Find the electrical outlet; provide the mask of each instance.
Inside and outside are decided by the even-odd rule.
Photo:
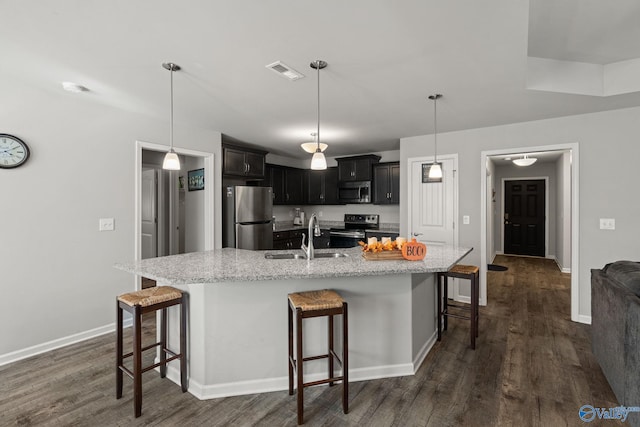
[[[463,224],[467,225],[470,224],[470,216],[468,215],[464,215],[463,218]]]
[[[605,230],[615,230],[615,219],[611,218],[600,218],[600,229]]]
[[[115,223],[114,218],[100,218],[99,221],[99,231],[113,231],[115,227]]]
[[[318,217],[322,217],[323,215],[323,211],[319,211],[318,216]]]

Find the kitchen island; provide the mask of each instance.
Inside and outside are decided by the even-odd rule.
[[[299,251],[249,251],[229,248],[149,259],[127,264],[119,264],[115,267],[154,280],[160,285],[170,285],[189,293],[189,333],[188,338],[189,392],[201,399],[287,389],[287,293],[330,288],[340,293],[349,305],[349,338],[350,380],[354,381],[414,374],[436,339],[436,304],[435,273],[447,270],[470,252],[471,248],[444,246],[430,246],[423,261],[367,261],[362,257],[360,248],[337,250],[347,256],[337,258],[299,259],[265,259],[265,253],[303,253]],[[305,321],[305,356],[326,352],[326,319],[310,319]],[[326,363],[320,362],[305,365],[305,377],[312,381],[326,374]],[[176,346],[178,333],[178,317],[175,311],[169,315],[169,342]],[[170,366],[167,376],[178,383],[177,370]],[[342,326],[338,315],[335,324],[336,330]],[[317,254],[336,250],[316,250]]]

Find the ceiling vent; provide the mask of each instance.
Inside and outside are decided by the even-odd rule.
[[[290,80],[290,81],[294,81],[304,77],[306,77],[301,73],[288,66],[280,61],[277,61],[266,66],[266,68],[270,69],[279,75]]]

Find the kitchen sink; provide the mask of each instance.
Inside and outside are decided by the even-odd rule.
[[[266,259],[306,259],[306,256],[304,254],[294,253],[266,253],[265,256]],[[346,257],[349,255],[344,253],[339,253],[330,252],[326,253],[315,253],[313,258],[335,258]]]
[[[272,253],[268,253],[264,255],[266,259],[306,259],[305,255],[303,254],[288,253],[276,254]]]
[[[333,258],[348,257],[348,254],[344,253],[315,253],[314,256],[314,258]]]

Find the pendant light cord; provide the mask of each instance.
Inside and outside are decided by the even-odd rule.
[[[172,152],[173,150],[173,78],[174,68],[172,63],[170,70],[170,148]]]
[[[316,135],[317,147],[317,151],[320,151],[320,67],[320,60],[316,60],[317,74],[317,130]]]
[[[437,164],[437,94],[434,100],[434,164]]]

